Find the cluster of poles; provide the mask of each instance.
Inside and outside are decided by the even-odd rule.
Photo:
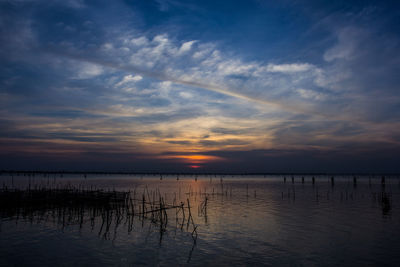
[[[158,189],[149,191],[147,187],[139,194],[136,190],[124,192],[112,190],[103,190],[66,185],[62,188],[34,187],[30,186],[26,189],[10,188],[4,186],[0,190],[0,218],[12,218],[17,221],[21,219],[32,222],[51,221],[64,228],[69,225],[79,225],[80,229],[85,224],[89,222],[93,230],[96,223],[100,225],[98,234],[106,239],[112,231],[116,235],[118,227],[122,224],[127,226],[128,232],[132,232],[135,218],[142,222],[148,221],[158,226],[160,234],[160,243],[172,217],[175,217],[175,226],[190,233],[195,244],[198,236],[197,228],[192,215],[192,207],[188,197],[185,202],[174,199],[172,203],[167,203]],[[204,215],[207,211],[207,196],[199,206],[199,213]]]

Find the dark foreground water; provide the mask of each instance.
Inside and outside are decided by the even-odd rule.
[[[180,215],[173,209],[168,211],[168,221],[165,228],[160,227],[159,222],[149,218],[136,217],[128,222],[124,217],[110,216],[111,220],[104,223],[104,215],[99,214],[94,217],[82,210],[83,218],[77,221],[67,213],[61,221],[58,212],[47,210],[33,212],[22,206],[14,213],[1,211],[0,236],[0,266],[73,266],[192,265],[230,266],[235,265],[307,266],[400,266],[400,184],[397,177],[386,177],[385,186],[381,185],[381,177],[357,177],[356,185],[352,177],[335,177],[333,186],[329,176],[316,176],[314,185],[311,176],[305,176],[303,184],[301,177],[287,177],[285,184],[283,176],[260,177],[252,176],[180,176],[178,181],[176,176],[139,176],[113,176],[89,175],[85,178],[80,176],[4,176],[0,176],[3,186],[26,188],[30,182],[32,187],[60,188],[68,184],[83,188],[91,188],[134,192],[138,196],[158,193],[168,203],[187,203],[188,199],[192,208],[193,223],[182,225]],[[204,202],[207,197],[207,204],[205,209]],[[193,232],[196,226],[196,239]]]

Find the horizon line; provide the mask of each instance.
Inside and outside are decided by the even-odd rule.
[[[210,172],[175,172],[145,171],[90,171],[76,170],[72,171],[58,170],[0,170],[0,175],[5,174],[79,174],[86,175],[90,174],[99,175],[225,175],[240,176],[262,175],[266,176],[275,175],[341,175],[381,175],[400,176],[400,172]]]

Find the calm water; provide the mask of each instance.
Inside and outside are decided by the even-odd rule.
[[[53,266],[89,266],[105,265],[109,266],[156,265],[260,265],[303,266],[364,266],[368,265],[385,266],[400,266],[400,184],[397,177],[386,177],[386,186],[382,187],[380,177],[358,177],[356,187],[352,177],[336,177],[332,187],[329,176],[316,176],[314,186],[311,177],[305,176],[303,184],[300,177],[294,177],[294,183],[289,175],[285,184],[282,177],[218,176],[179,177],[173,176],[156,177],[146,176],[112,176],[90,175],[86,178],[79,176],[59,176],[42,177],[4,176],[0,177],[3,185],[25,188],[30,181],[31,186],[61,187],[67,184],[89,188],[101,188],[110,190],[133,191],[140,195],[147,190],[151,192],[159,191],[168,203],[190,201],[194,223],[197,227],[197,241],[192,238],[193,226],[181,225],[175,220],[176,210],[169,211],[166,231],[160,232],[160,227],[149,219],[135,219],[132,225],[123,221],[116,225],[114,220],[107,231],[101,228],[101,215],[93,223],[86,218],[82,224],[71,222],[62,224],[51,216],[51,210],[35,216],[11,216],[1,211],[0,238],[0,265]],[[207,197],[207,211],[198,210]]]

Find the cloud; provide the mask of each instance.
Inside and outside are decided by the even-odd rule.
[[[116,84],[116,86],[120,86],[130,82],[137,82],[143,79],[143,77],[139,75],[131,76],[133,75],[126,75],[128,76],[124,76],[122,80]]]
[[[181,92],[180,91],[179,96],[183,98],[188,99],[192,98],[193,96],[191,93],[187,92]]]
[[[182,54],[191,50],[192,46],[196,41],[187,41],[189,42],[184,42],[179,49],[179,54]]]
[[[78,68],[77,72],[76,70],[76,75],[72,78],[77,79],[88,79],[93,78],[102,74],[104,70],[103,67],[97,64],[95,64],[87,62],[82,62],[84,63],[81,63],[76,66],[74,66]]]
[[[187,43],[171,38],[165,33],[152,36],[135,34],[135,38],[124,36],[115,40],[111,49],[106,51],[99,49],[87,55],[82,51],[74,49],[65,51],[52,47],[45,50],[56,55],[103,66],[105,68],[111,68],[118,72],[125,72],[113,86],[120,86],[127,72],[156,80],[171,82],[176,86],[186,86],[210,92],[208,96],[208,101],[217,102],[212,99],[222,95],[229,98],[238,99],[242,106],[253,102],[260,112],[277,112],[293,114],[305,114],[311,117],[333,120],[351,120],[355,119],[364,120],[360,105],[348,106],[344,107],[349,99],[349,95],[344,95],[344,91],[348,91],[355,86],[347,83],[350,79],[354,82],[358,79],[353,73],[356,68],[350,64],[356,60],[362,60],[364,51],[360,49],[354,50],[357,54],[351,60],[338,57],[332,61],[326,61],[322,66],[304,62],[277,64],[259,61],[246,61],[238,56],[222,53],[214,43],[203,43],[198,41],[191,44],[190,53],[180,54],[180,50]],[[160,92],[165,92],[156,97],[167,99],[167,102],[181,104],[174,101],[174,96],[160,86]],[[139,93],[143,90],[149,92],[149,88],[129,88],[125,91]],[[141,46],[126,40],[132,39],[145,40],[140,42]],[[344,40],[342,36],[350,38],[349,34],[341,35],[339,29],[337,40]],[[119,47],[125,47],[130,51],[128,56]],[[197,52],[208,56],[193,57]],[[326,52],[336,47],[338,43],[334,43]],[[352,111],[356,106],[361,109],[357,112]],[[340,114],[335,113],[337,109],[343,110]],[[349,31],[345,27],[344,32]]]
[[[130,43],[136,46],[143,46],[148,44],[149,42],[149,41],[146,37],[142,36],[139,37],[130,39]]]
[[[302,90],[301,88],[296,90],[299,94],[302,97],[306,99],[321,100],[325,100],[327,97],[328,96],[322,93],[311,90],[303,89]]]
[[[156,79],[197,88],[200,88],[220,94],[256,103],[261,107],[267,108],[270,107],[280,108],[284,110],[295,112],[310,112],[300,106],[288,106],[275,100],[265,99],[268,97],[259,98],[239,92],[235,85],[231,86],[221,85],[216,83],[212,85],[212,81],[218,82],[219,81],[224,82],[224,72],[221,76],[217,75],[221,73],[213,73],[211,77],[209,76],[208,71],[204,72],[196,72],[191,75],[186,74],[173,76],[169,75],[162,71],[157,72],[144,69],[134,66],[138,64],[136,61],[134,65],[123,65],[111,62],[103,61],[96,58],[78,56],[73,54],[63,52],[49,48],[45,51],[58,55],[88,63],[92,63],[92,66],[96,65],[100,65],[107,67],[130,72],[135,72],[141,75]],[[83,78],[93,76],[100,74],[95,69],[92,73],[90,67],[88,72],[84,71],[81,77]],[[156,63],[153,61],[146,61],[150,63],[146,66],[148,67]],[[211,83],[205,83],[200,80],[207,80]],[[150,57],[154,57],[154,53],[150,52]],[[156,51],[156,54],[162,57],[160,53]],[[158,68],[161,68],[162,64],[160,64]],[[243,69],[247,68],[245,65]],[[232,68],[230,73],[232,75]]]
[[[202,43],[198,44],[198,46],[196,52],[195,50],[192,57],[197,60],[204,59],[204,57],[205,57],[211,53],[214,53],[215,45],[214,45],[210,43]]]
[[[324,53],[323,57],[326,61],[330,62],[336,59],[349,60],[353,59],[357,55],[359,54],[358,47],[364,42],[367,37],[367,33],[366,30],[354,27],[345,27],[339,31],[337,35],[338,41],[336,45],[329,49]]]
[[[382,33],[383,29],[376,27],[365,28],[358,26],[348,26],[335,31],[335,42],[323,55],[326,64],[316,77],[315,83],[326,91],[330,91],[336,94],[338,100],[336,105],[342,104],[347,114],[352,114],[363,120],[372,123],[389,120],[393,120],[399,112],[397,107],[400,100],[395,93],[400,82],[400,78],[397,74],[400,70],[400,54],[397,52],[400,47],[400,40],[398,36]]]
[[[266,71],[269,72],[278,72],[287,73],[302,72],[310,70],[310,69],[314,67],[310,64],[306,63],[294,63],[290,64],[268,64],[266,67]]]

